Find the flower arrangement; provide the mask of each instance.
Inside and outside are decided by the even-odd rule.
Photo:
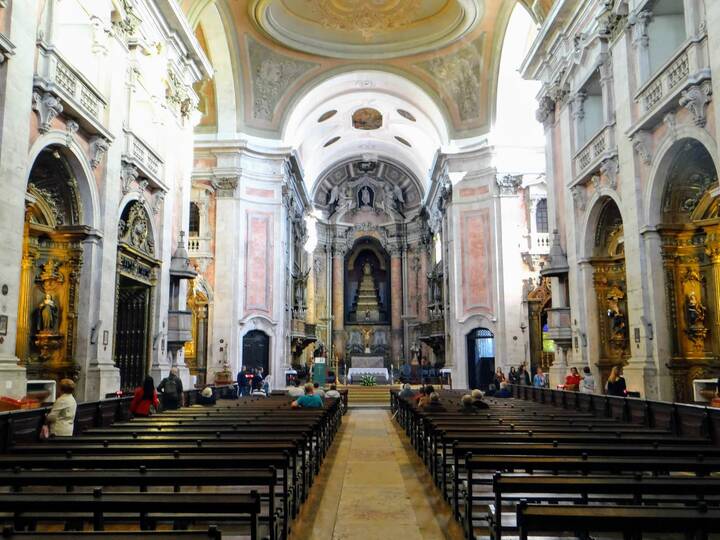
[[[361,377],[361,385],[364,386],[374,386],[377,384],[376,379],[373,375],[366,374]]]

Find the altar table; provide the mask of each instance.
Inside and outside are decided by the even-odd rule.
[[[347,375],[348,383],[352,383],[354,381],[359,382],[363,375],[370,375],[374,376],[378,384],[387,384],[389,380],[389,374],[387,368],[349,368]]]

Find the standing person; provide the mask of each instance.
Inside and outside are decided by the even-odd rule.
[[[524,363],[519,367],[518,374],[518,383],[524,385],[529,386],[531,383],[530,376],[528,372]]]
[[[150,416],[158,410],[160,404],[154,384],[154,379],[150,376],[146,376],[142,385],[135,389],[133,399],[130,405],[130,411],[135,416]]]
[[[238,397],[246,396],[250,394],[250,385],[251,377],[249,372],[246,366],[243,366],[242,370],[238,374],[237,378],[238,386]]]
[[[168,410],[177,409],[183,405],[183,387],[181,379],[179,377],[179,371],[177,367],[171,368],[169,376],[163,379],[158,387],[158,391],[161,393],[162,399],[162,405],[164,410]]]
[[[74,423],[77,407],[77,403],[73,395],[75,384],[71,379],[62,379],[59,383],[59,387],[61,394],[56,400],[47,416],[45,421],[49,428],[49,435],[59,437],[68,437],[73,435],[74,427]]]
[[[255,371],[254,376],[252,380],[252,392],[259,391],[263,391],[264,393],[263,387],[263,383],[264,379],[262,366]]]
[[[570,373],[566,376],[565,383],[565,390],[574,391],[578,391],[580,383],[582,379],[576,367],[571,367]]]
[[[595,393],[595,383],[594,378],[589,367],[586,365],[583,369],[583,376],[582,380],[580,384],[580,392],[590,394]]]
[[[533,386],[537,387],[542,388],[547,386],[547,378],[543,372],[542,368],[538,367],[535,375],[533,378]]]
[[[606,394],[610,396],[616,396],[623,397],[627,395],[626,381],[623,376],[623,370],[621,366],[614,366],[612,369],[606,385]]]
[[[519,380],[519,376],[517,371],[515,367],[514,366],[510,368],[510,369],[508,377],[508,382],[511,384],[518,384]]]

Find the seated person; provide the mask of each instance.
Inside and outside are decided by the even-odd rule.
[[[287,392],[289,396],[294,397],[299,397],[303,395],[304,395],[304,390],[300,386],[300,382],[297,378],[293,381],[293,385],[289,387]]]
[[[463,414],[477,414],[477,409],[473,405],[473,399],[470,394],[466,394],[462,396],[460,405],[459,412]]]
[[[440,397],[438,393],[433,391],[429,395],[429,397],[423,408],[426,412],[445,412],[446,410],[444,406],[440,402]]]
[[[472,403],[473,407],[477,409],[489,409],[489,404],[483,401],[483,395],[482,391],[478,389],[474,389],[471,393]]]
[[[325,397],[328,398],[340,398],[341,396],[337,389],[336,385],[331,383],[330,390],[325,393]]]
[[[401,381],[406,382],[410,380],[412,375],[412,369],[411,367],[408,363],[404,363],[401,367],[400,371],[400,375]]]
[[[401,398],[412,398],[415,396],[415,392],[412,389],[410,384],[406,383],[405,383],[402,388],[402,389],[399,394],[400,399]]]
[[[304,387],[304,394],[291,403],[291,408],[323,408],[323,399],[314,394],[314,388],[312,383],[307,383]]]
[[[326,396],[324,389],[320,388],[319,383],[315,382],[313,385],[314,389],[314,394],[318,395],[323,400]]]
[[[197,399],[198,404],[207,406],[211,406],[216,404],[216,397],[211,386],[206,386],[200,393]]]
[[[494,395],[494,397],[501,398],[508,398],[512,397],[512,394],[509,388],[509,384],[506,382],[501,382],[500,384],[500,388]]]

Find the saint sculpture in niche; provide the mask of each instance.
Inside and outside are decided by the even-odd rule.
[[[36,328],[37,332],[43,332],[48,333],[56,330],[58,321],[58,308],[51,294],[46,292],[43,299],[40,303],[37,310],[37,315],[38,313]]]

